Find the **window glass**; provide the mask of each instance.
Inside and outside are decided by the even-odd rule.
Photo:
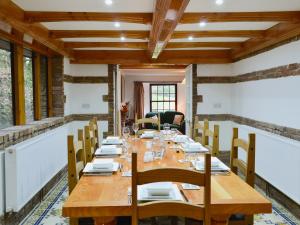
[[[154,112],[164,112],[170,110],[176,110],[177,102],[176,84],[151,84],[150,86],[151,94],[150,101],[151,111]]]
[[[32,122],[34,119],[34,110],[33,91],[33,79],[32,54],[27,50],[25,50],[24,53],[24,78],[25,86],[24,84],[25,94],[25,107],[26,119],[26,123]]]
[[[12,85],[11,64],[11,57],[10,44],[11,43],[0,40],[0,129],[2,129],[13,125],[14,124],[13,111],[13,95],[12,97],[13,90]]]
[[[47,106],[48,108],[48,103],[47,86],[47,57],[43,56],[41,56],[40,66],[41,70],[40,76],[41,75],[40,79],[41,95],[41,115],[44,120],[45,117],[46,119],[48,115]]]

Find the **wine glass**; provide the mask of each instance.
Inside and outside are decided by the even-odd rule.
[[[139,124],[138,123],[134,123],[132,129],[133,127],[133,130],[135,134],[135,140],[137,140],[137,132],[139,129]]]
[[[123,132],[123,137],[124,137],[127,142],[130,135],[130,131],[129,127],[123,127],[122,134]]]

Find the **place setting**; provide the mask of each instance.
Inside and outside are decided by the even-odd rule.
[[[98,175],[107,176],[111,175],[116,172],[120,169],[120,164],[112,159],[113,158],[101,159],[96,158],[91,162],[87,163],[84,169],[83,170],[83,174],[86,175]]]

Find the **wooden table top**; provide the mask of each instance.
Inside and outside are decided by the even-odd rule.
[[[131,177],[122,177],[119,171],[111,176],[93,176],[83,175],[63,206],[62,215],[68,217],[94,217],[117,216],[131,216],[131,206],[128,200],[128,189],[131,185]],[[238,213],[249,214],[247,215],[262,213],[272,213],[272,208],[271,203],[259,193],[247,184],[240,178],[231,172],[229,175],[212,175],[211,179],[212,197],[212,208],[211,210],[212,216],[227,215]],[[190,164],[177,162],[179,159],[183,159],[184,155],[182,152],[176,153],[176,151],[170,148],[170,145],[166,143],[167,149],[163,159],[147,163],[143,163],[143,155],[146,150],[145,145],[145,140],[141,139],[135,142],[131,142],[133,147],[137,149],[138,155],[138,169],[145,169],[163,167],[172,167],[189,168]],[[199,190],[183,190],[190,203],[203,204],[203,187]],[[123,164],[123,171],[131,170],[131,163],[122,158],[114,158],[117,161]],[[178,187],[181,188],[180,184]]]

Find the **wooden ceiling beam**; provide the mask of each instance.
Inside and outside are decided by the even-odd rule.
[[[292,38],[300,35],[300,23],[278,23],[280,24],[274,26],[270,28],[264,32],[265,38],[262,40],[258,38],[254,38],[250,39],[244,43],[242,44],[241,48],[233,50],[232,53],[232,59],[237,60],[251,54],[276,45]]]
[[[243,37],[248,38],[252,37],[263,38],[264,36],[264,31],[262,30],[211,30],[209,31],[175,31],[172,36],[172,39],[178,39],[187,38],[190,36],[194,37],[192,38],[211,37]]]
[[[171,5],[172,0],[157,0],[155,6],[155,8],[153,14],[152,28],[151,28],[150,32],[148,45],[148,49],[150,56],[152,56],[154,52],[155,48],[158,43],[160,36],[161,32],[162,32],[165,21],[166,16],[169,9]]]
[[[128,48],[141,49],[146,50],[148,46],[148,43],[146,42],[65,42],[65,44],[64,44],[66,48],[90,48],[97,47],[102,48],[100,47],[107,48]]]
[[[144,50],[80,50],[75,50],[74,53],[75,58],[70,63],[89,64],[120,64],[125,65],[148,64],[193,64],[202,63],[209,64],[228,63],[232,62],[230,55],[230,50],[167,50],[163,51],[158,59],[154,60],[149,57],[148,51]]]
[[[1,0],[0,3],[0,19],[9,24],[15,29],[23,33],[25,33],[29,35],[35,40],[41,43],[56,52],[62,55],[69,56],[67,57],[72,57],[72,52],[68,50],[65,50],[64,47],[63,42],[58,40],[54,40],[49,37],[49,31],[43,26],[39,24],[30,24],[25,22],[24,17],[24,11],[11,1],[9,0]]]
[[[37,11],[25,11],[24,16],[26,21],[30,23],[43,22],[51,22],[74,21],[92,21],[113,22],[117,22],[115,21],[122,22],[130,23],[145,24],[150,24],[152,21],[152,13],[134,13],[104,12],[59,12]]]
[[[295,22],[300,21],[300,12],[298,11],[287,11],[283,12],[229,12],[207,13],[185,13],[180,21],[180,23],[185,24],[198,23],[202,20],[205,20],[207,22],[287,22],[287,21],[291,22]]]
[[[185,64],[181,64],[183,65],[177,64],[135,64],[131,65],[120,65],[119,68],[122,69],[184,69],[189,65]]]
[[[62,38],[84,38],[91,37],[112,38],[119,38],[122,36],[126,37],[124,38],[140,39],[147,40],[149,36],[149,31],[145,31],[127,30],[120,31],[118,30],[50,30],[50,36],[57,39]]]
[[[203,47],[222,48],[239,48],[242,46],[242,42],[170,42],[166,45],[166,49],[186,48],[194,48]]]
[[[160,53],[165,47],[171,38],[173,33],[179,22],[189,2],[189,0],[172,0],[170,5],[169,6],[168,14],[166,15],[164,23],[161,24],[161,33],[160,31],[157,41],[156,39],[156,44],[154,49],[148,49],[151,50],[152,58],[158,58],[158,57]]]

